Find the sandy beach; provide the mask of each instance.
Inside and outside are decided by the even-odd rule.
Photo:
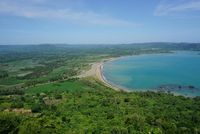
[[[91,77],[91,76],[96,78],[101,81],[104,85],[113,89],[117,91],[122,91],[129,92],[127,89],[121,88],[112,84],[108,83],[105,78],[102,71],[104,70],[102,70],[103,68],[103,63],[109,61],[115,60],[117,58],[110,58],[108,59],[103,60],[100,62],[94,63],[91,65],[91,69],[82,73],[82,74],[78,76],[79,78],[90,77]]]

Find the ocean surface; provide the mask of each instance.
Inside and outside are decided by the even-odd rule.
[[[138,91],[142,91],[153,90],[157,91],[159,90],[187,96],[200,96],[200,52],[186,51],[177,51],[173,53],[157,54],[149,54],[130,56],[122,57],[112,61],[105,62],[103,68],[103,74],[107,82],[114,85],[125,88],[129,90]]]

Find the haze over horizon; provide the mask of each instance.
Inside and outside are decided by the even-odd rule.
[[[140,1],[136,0],[125,0],[127,1],[120,0],[61,0],[57,1],[49,0],[0,0],[0,44],[36,44],[51,43],[84,44],[106,44],[144,42],[200,42],[200,0],[176,0],[172,1],[168,0],[153,0],[155,1],[144,0]]]

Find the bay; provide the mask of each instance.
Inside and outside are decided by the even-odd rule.
[[[179,94],[189,96],[200,96],[200,56],[198,52],[190,51],[177,51],[173,53],[151,54],[147,54],[131,56],[122,57],[115,60],[104,63],[103,68],[103,74],[106,80],[110,83],[133,91],[162,90],[168,91]]]

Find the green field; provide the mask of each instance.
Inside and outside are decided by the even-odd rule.
[[[89,86],[85,85],[85,84],[75,80],[70,80],[72,81],[66,81],[54,83],[41,85],[41,86],[32,87],[27,89],[26,92],[27,93],[47,93],[53,91],[59,91],[57,92],[64,91],[73,91],[73,92],[86,90],[90,88]]]

